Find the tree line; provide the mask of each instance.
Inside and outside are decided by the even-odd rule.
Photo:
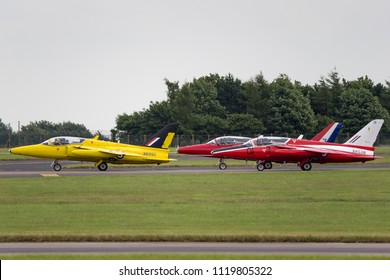
[[[28,125],[22,126],[19,132],[13,132],[11,126],[8,124],[4,124],[0,118],[0,145],[4,145],[9,146],[29,144],[36,143],[40,143],[49,138],[62,135],[69,136],[76,136],[89,138],[94,136],[92,134],[83,124],[78,124],[71,122],[54,123],[46,120],[40,121],[30,122]]]
[[[243,82],[231,74],[224,76],[213,74],[194,79],[181,85],[177,82],[165,81],[167,88],[167,99],[161,102],[151,102],[149,108],[130,114],[124,113],[117,116],[115,132],[119,135],[151,134],[168,122],[177,121],[181,124],[180,133],[185,134],[240,135],[251,136],[260,134],[289,135],[297,136],[303,134],[308,137],[316,133],[333,121],[343,121],[343,133],[355,133],[372,119],[379,118],[385,119],[384,132],[390,132],[390,82],[376,84],[366,76],[350,81],[340,78],[339,73],[334,69],[325,77],[321,77],[319,81],[313,85],[304,85],[298,81],[292,82],[288,75],[282,74],[271,82],[267,81],[261,73],[247,81]]]
[[[338,72],[334,69],[325,77],[321,77],[318,82],[313,85],[304,85],[298,81],[292,81],[286,74],[281,74],[271,82],[267,81],[261,73],[244,82],[230,74],[223,76],[212,74],[194,79],[181,85],[177,81],[173,82],[165,79],[167,99],[160,102],[150,102],[149,107],[138,112],[119,114],[116,119],[116,127],[111,130],[113,140],[121,139],[125,143],[130,135],[151,135],[169,122],[180,122],[180,135],[233,135],[254,136],[260,134],[283,135],[297,136],[303,134],[307,137],[312,136],[328,124],[334,121],[343,121],[343,133],[355,133],[372,119],[381,118],[385,120],[382,133],[390,133],[390,82],[376,84],[366,76],[350,81],[341,78]],[[21,127],[19,134],[32,136],[40,138],[28,142],[37,142],[56,135],[69,135],[85,137],[92,137],[91,133],[84,125],[66,122],[56,124],[48,121],[38,121]],[[0,135],[16,134],[9,125],[4,124],[0,118]]]

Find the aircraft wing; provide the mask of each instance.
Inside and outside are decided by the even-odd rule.
[[[317,154],[328,154],[336,152],[336,151],[328,149],[320,148],[311,148],[306,147],[302,148],[298,148],[306,152]]]
[[[98,148],[97,151],[107,154],[115,156],[125,156],[138,157],[142,158],[143,156],[139,154],[132,153],[126,152],[124,152],[120,150],[114,150],[110,149]]]
[[[86,147],[80,146],[81,147],[77,147],[81,150],[90,151],[92,154],[93,150],[95,152],[99,152],[105,154],[107,154],[107,156],[114,157],[118,157],[118,158],[126,156],[134,157],[139,158],[144,158],[144,156],[139,154],[126,152],[120,150],[114,149],[107,149],[99,147],[99,148],[90,147]],[[78,152],[74,152],[72,153],[76,153]]]
[[[336,152],[339,152],[333,150],[321,148],[313,148],[302,146],[281,145],[280,145],[276,145],[273,147],[277,147],[279,149],[284,149],[291,150],[302,151],[313,154],[313,156],[328,154]]]

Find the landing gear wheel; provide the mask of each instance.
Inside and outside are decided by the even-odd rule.
[[[105,171],[109,168],[108,167],[107,163],[103,162],[102,163],[98,165],[98,169],[101,171]]]
[[[301,167],[302,170],[305,171],[310,171],[312,167],[311,163],[305,162],[307,163],[304,163]]]
[[[53,168],[56,172],[60,171],[62,167],[61,166],[59,163],[55,163],[53,166]]]
[[[267,169],[272,169],[273,166],[271,161],[266,161],[264,164],[264,168]]]
[[[265,168],[265,166],[261,163],[259,163],[256,167],[258,171],[263,171]]]
[[[219,163],[219,169],[222,170],[226,170],[227,169],[227,165],[223,162]]]

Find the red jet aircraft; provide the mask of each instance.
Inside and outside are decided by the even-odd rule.
[[[214,139],[206,143],[200,144],[191,145],[178,148],[176,152],[183,154],[203,156],[209,157],[220,158],[219,165],[218,163],[220,169],[223,170],[227,168],[227,166],[224,162],[224,157],[217,155],[212,154],[212,151],[236,146],[240,146],[246,143],[252,139],[256,139],[258,138],[253,138],[237,136],[223,136]],[[330,142],[334,142],[343,123],[335,122],[330,124],[312,138],[311,140],[315,141]],[[272,163],[270,162],[266,164],[266,168],[272,168]],[[304,137],[301,134],[300,138]]]
[[[305,171],[309,171],[312,167],[311,163],[321,163],[364,162],[373,160],[377,158],[374,154],[375,149],[373,145],[384,122],[383,118],[372,121],[347,141],[343,144],[332,143],[283,137],[267,137],[261,136],[246,143],[240,146],[216,150],[211,153],[218,158],[227,158],[257,161],[257,169],[261,171],[272,168],[272,162],[285,163],[297,162],[299,167]]]
[[[177,153],[183,154],[203,156],[212,157],[218,157],[211,154],[211,152],[218,149],[242,145],[253,138],[248,137],[234,136],[223,136],[213,139],[206,143],[200,144],[191,145],[177,148]],[[337,122],[330,124],[320,132],[311,139],[312,140],[330,142],[334,142],[337,135],[342,124]]]

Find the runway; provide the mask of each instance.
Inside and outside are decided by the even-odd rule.
[[[70,243],[0,243],[0,255],[5,254],[113,254],[152,253],[199,254],[248,254],[271,255],[283,255],[287,254],[300,255],[330,255],[371,256],[390,256],[390,243],[213,243],[205,243],[185,242],[181,243],[165,242],[141,242],[131,243],[125,242],[105,243]]]
[[[265,170],[261,172],[257,171],[253,162],[249,162],[245,165],[237,166],[230,166],[228,161],[228,168],[222,171],[218,168],[216,159],[210,159],[210,166],[205,167],[189,166],[175,167],[162,164],[163,165],[128,166],[124,167],[120,166],[110,166],[108,170],[103,172],[93,167],[91,169],[91,164],[84,164],[84,166],[78,162],[66,161],[62,161],[63,169],[56,173],[50,166],[52,161],[43,159],[33,159],[29,160],[10,160],[0,161],[0,178],[36,177],[78,176],[96,176],[119,175],[152,174],[197,174],[238,173],[244,173],[251,172],[255,173],[274,172],[281,172],[285,171],[294,172],[304,172],[293,164],[274,164],[273,168],[269,170]],[[390,169],[390,164],[358,164],[319,164],[313,165],[312,171],[351,170],[382,169]]]

